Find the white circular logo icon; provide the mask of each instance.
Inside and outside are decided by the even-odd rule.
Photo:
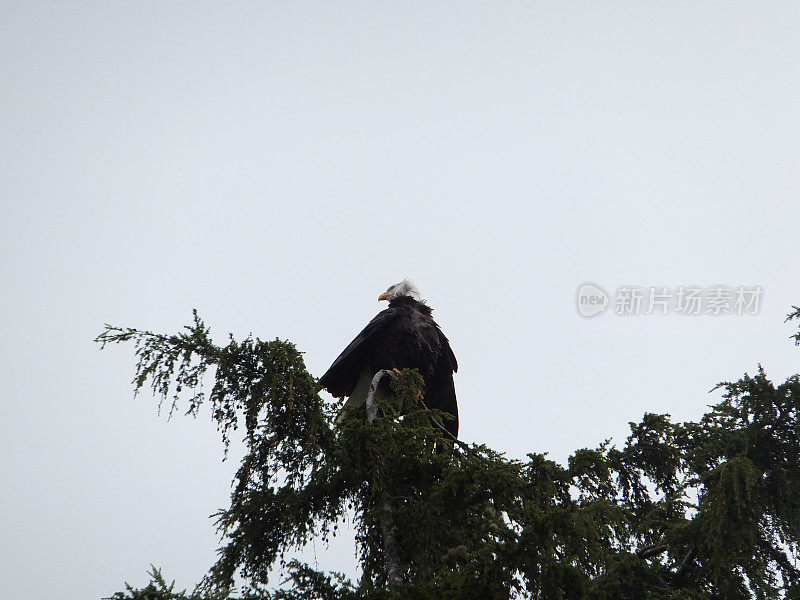
[[[591,283],[585,283],[578,288],[576,300],[578,313],[582,316],[588,318],[596,316],[606,311],[609,303],[609,295],[600,287]]]

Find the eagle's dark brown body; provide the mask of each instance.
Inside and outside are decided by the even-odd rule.
[[[321,385],[336,397],[352,397],[356,388],[366,375],[370,377],[382,369],[417,368],[425,382],[424,402],[428,408],[441,410],[453,415],[454,419],[448,419],[443,425],[456,437],[458,432],[458,411],[452,374],[458,370],[457,362],[447,339],[431,316],[432,308],[410,296],[398,296],[389,300],[389,307],[378,314],[344,350],[320,380]]]

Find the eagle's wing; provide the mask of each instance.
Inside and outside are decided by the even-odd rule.
[[[381,338],[381,333],[396,321],[399,316],[399,311],[394,308],[388,308],[377,314],[335,360],[329,369],[319,380],[322,387],[327,390],[335,397],[350,396],[359,380],[361,372],[374,350],[375,342]]]

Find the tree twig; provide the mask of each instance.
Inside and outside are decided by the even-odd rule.
[[[650,558],[657,555],[661,554],[670,548],[666,542],[661,544],[645,546],[641,548],[637,551],[637,556],[644,559]]]
[[[694,558],[696,554],[696,548],[694,545],[687,554],[676,572],[676,579],[681,580],[685,574],[686,570],[689,566]]]

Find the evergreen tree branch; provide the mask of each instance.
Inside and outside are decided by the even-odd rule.
[[[225,346],[215,345],[196,312],[194,324],[173,336],[109,326],[96,339],[102,345],[132,341],[136,349],[135,392],[148,384],[161,402],[171,401],[170,414],[185,400],[191,415],[206,401],[227,445],[229,434],[243,422],[246,453],[235,478],[230,507],[216,515],[223,540],[220,555],[196,598],[225,597],[237,576],[248,584],[247,598],[269,600],[429,598],[536,598],[694,600],[767,600],[800,597],[800,571],[796,566],[800,519],[800,375],[774,385],[759,364],[757,374],[717,385],[722,397],[698,422],[674,423],[668,415],[646,414],[618,447],[607,441],[592,449],[577,449],[563,465],[535,452],[517,461],[482,445],[468,445],[447,435],[439,411],[429,411],[417,396],[424,383],[414,370],[388,374],[396,405],[381,395],[383,377],[374,381],[365,406],[334,428],[334,409],[321,402],[316,381],[306,370],[300,353],[289,341],[229,340]],[[353,516],[362,577],[356,585],[283,558],[315,537],[329,538],[348,509]],[[264,593],[272,569],[279,565],[288,569],[290,589]],[[153,598],[171,600],[175,593],[154,579]],[[213,382],[209,396],[203,395],[203,378]],[[798,307],[786,320],[800,319]]]

